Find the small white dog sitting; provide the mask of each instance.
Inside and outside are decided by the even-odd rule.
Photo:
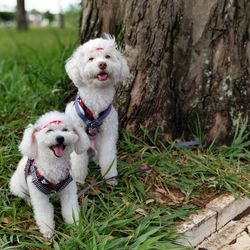
[[[117,176],[117,152],[116,145],[118,137],[118,117],[117,112],[112,105],[113,98],[115,94],[115,85],[124,80],[129,76],[129,69],[126,60],[118,50],[116,46],[114,38],[106,36],[106,39],[101,38],[93,39],[78,47],[73,54],[67,61],[66,66],[66,71],[70,78],[78,89],[78,94],[74,102],[69,103],[66,108],[66,113],[71,116],[74,123],[84,128],[88,135],[91,141],[91,148],[95,151],[96,157],[101,169],[102,176],[111,184],[116,184],[117,181],[111,177]],[[86,177],[88,172],[88,165],[89,157],[86,152],[80,155],[78,155],[73,152],[71,156],[72,162],[72,169],[78,182],[84,183]]]
[[[77,190],[76,183],[72,177],[70,172],[70,155],[74,149],[76,153],[81,153],[89,148],[90,144],[88,137],[84,131],[79,131],[73,127],[70,119],[63,113],[57,111],[53,111],[47,113],[40,117],[34,125],[30,124],[26,129],[19,148],[23,156],[18,165],[10,181],[10,190],[15,195],[25,199],[28,203],[32,205],[36,222],[41,232],[45,238],[51,238],[55,227],[53,207],[49,200],[50,195],[57,193],[60,197],[62,213],[64,220],[68,223],[72,223],[79,220],[79,207],[77,197]]]

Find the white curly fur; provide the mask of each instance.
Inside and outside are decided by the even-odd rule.
[[[90,40],[77,48],[71,57],[67,60],[65,68],[68,75],[78,89],[78,92],[85,104],[93,113],[94,117],[97,118],[100,112],[106,109],[110,103],[112,103],[115,92],[115,85],[124,80],[129,76],[129,70],[126,59],[117,48],[114,38],[106,34],[104,38],[99,38]],[[118,117],[117,112],[113,106],[110,113],[106,118],[101,126],[100,131],[92,141],[92,144],[95,144],[96,157],[101,169],[102,175],[107,179],[117,175],[117,152],[116,145],[118,137]],[[77,181],[83,184],[88,172],[88,164],[89,158],[86,152],[80,155],[72,153],[71,157],[72,161],[72,168]],[[73,101],[66,106],[66,113],[70,115],[74,123],[81,127],[86,128],[85,124],[78,116],[75,110]],[[101,79],[97,76],[102,72],[107,74],[107,79]],[[111,180],[109,184],[116,184],[116,180]],[[100,64],[107,64],[103,69]]]
[[[19,148],[23,156],[18,165],[16,170],[10,180],[10,190],[15,195],[25,199],[28,203],[32,205],[36,222],[41,232],[45,238],[51,238],[52,236],[55,225],[54,220],[54,210],[53,206],[49,201],[49,196],[44,194],[33,184],[31,175],[28,176],[26,181],[24,171],[28,158],[33,159],[41,175],[45,177],[49,181],[53,183],[57,183],[66,178],[68,171],[70,171],[70,154],[74,151],[79,154],[82,153],[89,148],[90,144],[88,137],[85,132],[78,128],[72,126],[71,119],[64,114],[57,111],[53,111],[47,113],[40,117],[34,125],[31,124],[26,128]],[[79,214],[79,207],[77,199],[77,188],[75,180],[73,180],[59,193],[62,210],[62,216],[67,223],[73,223],[74,219],[78,222]],[[57,158],[51,147],[59,143],[57,141],[58,135],[64,138],[63,144],[65,147],[61,156]],[[51,122],[59,119],[62,123],[56,124]]]

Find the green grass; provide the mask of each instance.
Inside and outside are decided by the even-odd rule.
[[[125,250],[168,249],[189,249],[175,244],[176,237],[175,226],[180,222],[187,219],[188,214],[205,205],[212,197],[223,192],[229,192],[237,196],[241,193],[249,194],[249,166],[250,154],[247,148],[249,144],[246,123],[239,121],[236,125],[235,137],[231,146],[218,148],[214,146],[203,149],[190,150],[177,148],[174,142],[164,142],[158,147],[156,143],[159,134],[150,137],[145,130],[143,138],[137,138],[131,133],[124,131],[120,137],[119,146],[119,171],[125,174],[120,178],[118,186],[112,187],[103,184],[92,189],[81,199],[81,219],[78,226],[64,224],[60,214],[60,207],[55,199],[56,215],[56,231],[52,241],[45,242],[35,225],[31,208],[18,198],[11,195],[8,189],[9,178],[15,169],[20,156],[17,146],[21,139],[23,130],[28,123],[34,122],[36,118],[45,112],[55,109],[63,110],[68,96],[68,79],[64,70],[64,62],[72,52],[77,40],[77,30],[39,29],[33,29],[24,33],[18,33],[14,30],[1,28],[0,34],[0,173],[0,249],[79,249],[96,250],[119,249]],[[101,179],[100,171],[93,169],[88,179],[89,184]],[[151,166],[151,172],[136,175],[135,171],[145,164]]]

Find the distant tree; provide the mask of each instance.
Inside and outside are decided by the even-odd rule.
[[[66,26],[75,27],[78,25],[79,25],[79,21],[81,10],[81,5],[79,4],[71,4],[67,10],[64,14],[65,18],[65,24]]]
[[[17,0],[16,14],[17,26],[18,30],[23,31],[28,29],[28,24],[26,15],[25,6],[25,1],[23,0]]]
[[[65,26],[64,18],[64,14],[63,13],[59,13],[59,27],[63,29]]]
[[[6,22],[10,21],[14,21],[15,19],[15,14],[12,12],[0,12],[0,21]]]
[[[43,14],[43,18],[48,20],[50,24],[55,20],[55,18],[53,14],[49,11],[47,11]]]

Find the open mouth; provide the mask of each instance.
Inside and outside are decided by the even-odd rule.
[[[64,151],[66,146],[62,144],[59,144],[55,145],[50,147],[50,148],[53,152],[56,157],[58,157],[58,158],[63,156],[64,155]]]
[[[97,75],[98,80],[101,81],[106,81],[108,78],[108,74],[105,72],[103,71]]]

